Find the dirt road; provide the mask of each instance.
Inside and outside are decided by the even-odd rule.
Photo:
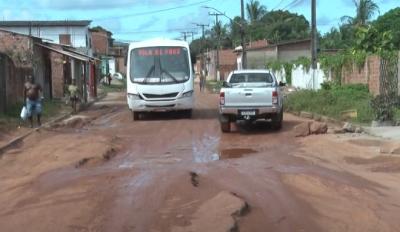
[[[158,114],[148,115],[142,120],[133,122],[125,103],[123,94],[110,94],[107,99],[95,105],[89,110],[55,127],[40,130],[0,157],[0,231],[140,231],[320,231],[400,231],[400,157],[379,155],[379,141],[361,137],[326,135],[294,138],[291,129],[302,120],[286,114],[282,131],[273,133],[267,123],[249,127],[239,126],[234,133],[220,134],[217,118],[217,95],[198,93],[193,119],[178,118],[170,114]]]

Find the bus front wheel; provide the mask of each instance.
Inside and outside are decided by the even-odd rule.
[[[132,117],[134,121],[138,121],[139,119],[139,115],[140,117],[139,112],[136,112],[132,111]]]

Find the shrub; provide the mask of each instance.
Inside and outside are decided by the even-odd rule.
[[[357,110],[358,117],[357,117],[356,121],[361,122],[368,122],[374,119],[374,114],[370,103],[372,98],[368,91],[368,88],[364,85],[351,85],[341,86],[333,84],[326,84],[324,88],[318,91],[306,90],[295,92],[289,95],[285,103],[285,108],[290,111],[307,111],[316,113],[339,119],[341,118],[341,112],[352,109]]]

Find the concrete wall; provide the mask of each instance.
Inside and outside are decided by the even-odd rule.
[[[330,77],[325,75],[324,70],[320,69],[320,65],[318,62],[318,68],[314,71],[311,69],[307,71],[306,69],[301,66],[295,67],[292,70],[292,86],[295,87],[303,89],[312,89],[316,90],[321,89],[321,84],[325,81],[329,81]],[[314,74],[314,79],[313,76],[313,72]]]
[[[247,63],[247,67],[252,69],[261,68],[265,68],[267,61],[270,60],[277,59],[277,52],[276,47],[271,47],[261,50],[250,50],[246,52]]]
[[[299,58],[300,57],[306,57],[311,58],[311,52],[310,45],[309,41],[304,43],[297,43],[293,44],[279,45],[278,48],[278,59],[286,62],[295,60]]]

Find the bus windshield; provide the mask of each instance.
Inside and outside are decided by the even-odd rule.
[[[139,48],[131,50],[130,77],[132,82],[144,84],[164,84],[181,83],[189,80],[190,74],[190,66],[188,58],[188,50],[183,47],[147,47],[143,48]]]

